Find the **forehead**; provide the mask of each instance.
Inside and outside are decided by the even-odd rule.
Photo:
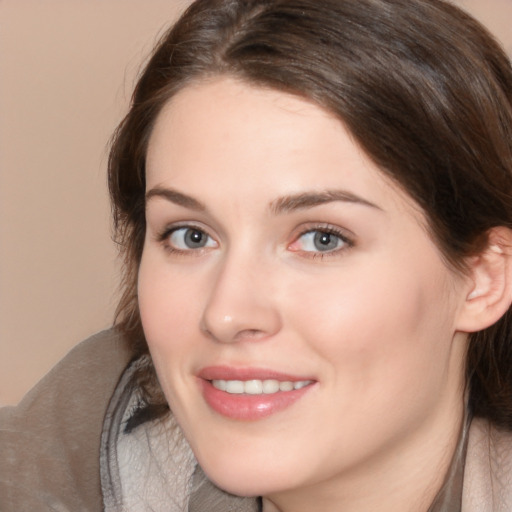
[[[162,150],[169,154],[172,148],[176,150],[175,156],[183,155],[191,149],[187,143],[193,143],[196,153],[199,148],[203,154],[214,147],[230,147],[232,155],[235,143],[246,142],[240,149],[240,153],[244,153],[247,159],[254,158],[253,153],[265,146],[269,149],[281,147],[281,151],[292,146],[297,153],[306,141],[313,143],[321,131],[336,132],[342,129],[340,122],[333,115],[311,102],[297,96],[268,88],[256,87],[239,80],[225,77],[218,77],[214,79],[195,82],[180,90],[164,107],[158,118],[151,136],[148,151],[148,166],[152,166],[154,158],[163,156]]]
[[[197,194],[212,197],[231,193],[231,197],[258,198],[257,191],[267,191],[269,195],[297,194],[305,190],[346,189],[375,203],[385,197],[387,201],[405,203],[416,209],[412,200],[387,178],[361,149],[339,119],[329,112],[312,102],[297,96],[272,89],[257,87],[230,78],[222,77],[189,85],[176,94],[160,113],[150,139],[147,157],[147,187],[164,186],[178,187]]]

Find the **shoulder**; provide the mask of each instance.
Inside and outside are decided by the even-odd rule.
[[[463,496],[462,509],[468,512],[477,512],[483,510],[512,510],[512,432],[497,427],[487,420],[481,418],[477,418],[472,421],[469,433],[466,461],[464,472]]]
[[[10,407],[0,410],[0,507],[4,511],[19,510],[101,510],[101,501],[99,477],[99,453],[100,439],[105,412],[116,385],[131,356],[123,337],[113,329],[100,333],[79,344],[38,383],[16,407]]]

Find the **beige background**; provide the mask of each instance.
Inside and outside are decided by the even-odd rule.
[[[115,249],[110,240],[109,213],[105,182],[106,142],[124,112],[139,66],[164,28],[189,0],[0,0],[0,404],[14,403],[58,360],[76,343],[90,334],[110,325],[115,307],[118,272]],[[460,0],[464,5],[492,28],[512,55],[512,0]]]
[[[118,273],[115,248],[110,240],[109,215],[105,174],[107,141],[123,114],[141,63],[163,29],[188,2],[180,0],[0,0],[0,404],[14,403],[75,344],[87,336],[110,325],[115,305]]]

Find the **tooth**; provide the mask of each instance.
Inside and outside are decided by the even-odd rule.
[[[283,381],[285,382],[280,382],[279,387],[280,391],[290,391],[294,389],[294,386],[292,382],[288,381]]]
[[[279,385],[279,381],[275,380],[264,380],[262,385],[262,389],[263,393],[268,394],[272,394],[278,392],[280,387]]]
[[[263,393],[266,394],[273,394],[279,391],[283,391],[283,392],[301,389],[312,382],[308,380],[291,382],[292,381],[280,381],[273,379],[268,379],[263,381],[256,379],[246,381],[234,380],[212,379],[212,385],[217,389],[233,394],[241,394],[258,395]]]
[[[226,389],[226,381],[224,380],[213,380],[212,383],[213,386],[218,389],[222,391],[225,391]]]
[[[263,384],[261,380],[248,380],[250,381],[246,381],[244,387],[245,393],[254,395],[259,394],[261,394],[263,389]]]
[[[244,393],[244,383],[243,381],[235,380],[229,380],[231,381],[226,381],[226,391],[229,393],[236,394],[240,394]]]

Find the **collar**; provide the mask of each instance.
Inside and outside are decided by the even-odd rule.
[[[100,463],[100,473],[105,512],[139,512],[146,509],[155,512],[231,512],[258,512],[258,499],[237,497],[224,492],[209,481],[197,463],[191,449],[173,415],[169,414],[157,420],[144,422],[134,427],[129,427],[130,421],[143,405],[141,394],[135,384],[134,376],[141,367],[149,363],[148,357],[144,356],[130,365],[124,372],[109,405],[105,418],[101,442]]]

